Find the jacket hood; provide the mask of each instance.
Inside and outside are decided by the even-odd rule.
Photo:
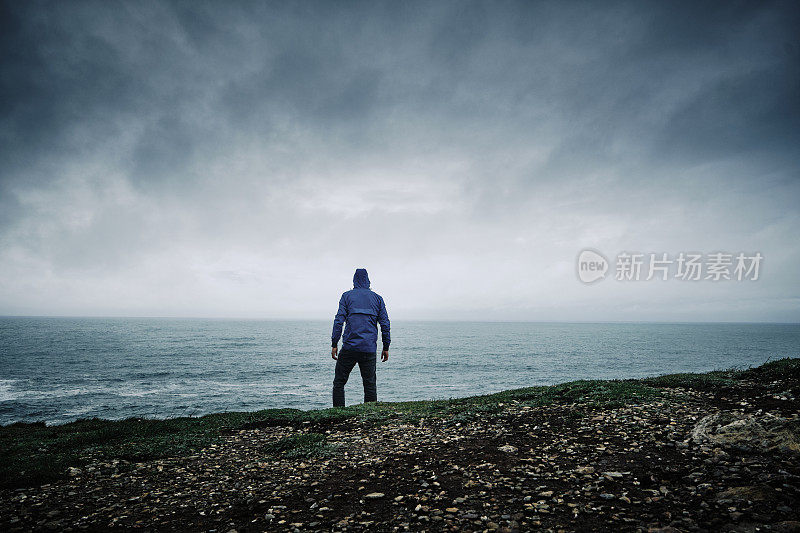
[[[353,284],[355,288],[370,288],[370,282],[368,276],[367,270],[363,268],[358,268],[355,272],[353,279]]]

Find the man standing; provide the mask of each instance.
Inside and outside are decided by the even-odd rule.
[[[377,402],[376,381],[377,324],[380,324],[382,339],[382,362],[387,361],[390,342],[390,324],[384,301],[381,296],[369,289],[370,283],[366,269],[360,268],[355,271],[353,279],[354,288],[342,294],[334,321],[332,335],[332,358],[337,361],[333,386],[333,406],[345,406],[344,388],[353,367],[358,363],[362,378],[364,390],[364,402]],[[342,350],[338,352],[338,342],[342,334],[342,327],[345,322]]]

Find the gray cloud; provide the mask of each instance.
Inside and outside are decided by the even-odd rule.
[[[800,191],[800,10],[792,2],[688,3],[437,2],[275,3],[253,2],[6,2],[0,16],[0,314],[121,314],[325,317],[356,266],[365,266],[400,317],[503,319],[800,320],[796,237]],[[580,285],[574,275],[574,256],[586,245],[606,251],[762,251],[766,258],[764,278],[753,284],[605,284],[602,289]]]

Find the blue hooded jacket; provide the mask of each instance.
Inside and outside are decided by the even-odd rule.
[[[366,269],[360,268],[355,271],[353,279],[354,288],[342,294],[334,321],[332,335],[332,346],[336,347],[342,334],[342,328],[345,323],[342,349],[363,352],[375,353],[377,346],[377,324],[380,324],[381,330],[383,349],[388,350],[390,343],[390,323],[384,301],[381,296],[369,289],[370,283]]]

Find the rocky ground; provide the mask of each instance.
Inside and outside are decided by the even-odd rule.
[[[800,449],[798,439],[797,383],[751,375],[726,386],[678,387],[668,380],[650,383],[656,394],[619,402],[534,401],[510,400],[485,413],[389,419],[376,424],[358,418],[277,425],[271,422],[227,430],[221,440],[193,455],[140,462],[105,460],[71,468],[68,478],[40,486],[0,491],[0,531],[35,530],[79,531],[83,530],[302,531],[445,531],[800,531]]]

